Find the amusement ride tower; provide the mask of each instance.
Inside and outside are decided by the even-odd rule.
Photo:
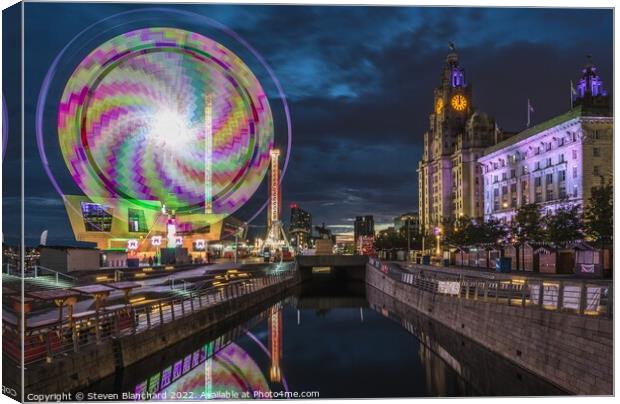
[[[277,148],[270,151],[271,169],[269,191],[268,229],[265,246],[273,250],[286,245],[288,246],[288,239],[285,233],[280,219],[281,207],[281,194],[280,181],[279,158],[280,152]]]

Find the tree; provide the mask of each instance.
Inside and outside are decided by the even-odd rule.
[[[599,244],[599,261],[604,268],[604,257],[603,250],[606,244],[611,244],[613,240],[613,186],[610,181],[609,183],[593,189],[587,206],[584,213],[585,223],[585,234]]]
[[[611,243],[613,236],[613,187],[611,183],[593,189],[587,206],[584,213],[585,223],[585,234],[596,242],[602,245],[606,243]]]
[[[538,242],[544,240],[544,231],[542,227],[541,216],[538,204],[532,203],[523,205],[517,210],[516,214],[513,218],[510,227],[510,233],[518,247],[517,256],[518,258],[521,252],[522,262],[524,261],[524,246],[526,242]]]
[[[518,244],[523,244],[526,242],[539,242],[544,240],[544,231],[541,225],[542,224],[540,211],[538,205],[534,203],[522,205],[517,211],[516,214],[513,218],[510,227],[512,236]]]
[[[557,250],[557,246],[565,247],[568,242],[583,239],[583,219],[580,206],[575,205],[568,207],[563,206],[557,209],[555,213],[546,215],[543,220],[546,232],[545,237],[546,241],[555,245]]]
[[[476,241],[476,233],[475,224],[472,219],[466,216],[462,216],[444,226],[444,241],[450,245],[457,246],[465,246],[474,244]]]
[[[477,227],[475,233],[477,236],[480,243],[485,244],[489,244],[498,245],[503,244],[508,234],[508,230],[506,225],[501,221],[497,219],[490,219],[485,222],[481,222]]]
[[[379,250],[398,249],[402,249],[406,248],[407,243],[407,239],[401,233],[397,231],[392,227],[381,231],[380,231],[377,236],[374,242],[375,249]]]

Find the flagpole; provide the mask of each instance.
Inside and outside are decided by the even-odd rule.
[[[526,127],[529,127],[530,125],[530,114],[531,110],[530,105],[530,101],[528,98],[527,103],[527,122]]]

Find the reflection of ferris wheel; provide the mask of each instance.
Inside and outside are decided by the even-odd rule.
[[[135,30],[112,38],[95,49],[81,62],[68,81],[63,93],[58,114],[58,130],[61,149],[66,164],[74,180],[87,196],[95,198],[112,198],[144,208],[155,208],[149,201],[159,201],[179,212],[227,215],[237,210],[257,189],[268,168],[269,152],[274,143],[272,115],[266,96],[259,82],[249,69],[238,57],[218,43],[200,34],[173,28],[150,28]]]

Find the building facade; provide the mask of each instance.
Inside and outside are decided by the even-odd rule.
[[[609,99],[593,65],[589,64],[583,69],[583,75],[577,87],[573,108],[566,113],[532,127],[485,150],[479,161],[484,173],[484,220],[492,218],[510,221],[520,206],[530,203],[540,204],[542,214],[553,213],[559,206],[572,205],[584,206],[590,198],[592,188],[611,180],[613,176],[613,118],[611,114]]]
[[[372,215],[368,215],[366,216],[357,216],[354,223],[354,241],[357,245],[358,240],[360,236],[373,236],[373,238],[375,234],[374,227],[374,219]]]
[[[440,86],[434,90],[434,109],[429,118],[429,129],[424,135],[424,145],[423,156],[418,166],[420,231],[426,235],[433,234],[435,229],[460,216],[478,218],[483,216],[483,196],[482,173],[477,163],[485,148],[494,144],[501,139],[501,133],[497,128],[493,119],[485,114],[475,111],[471,103],[472,97],[472,86],[466,80],[465,70],[460,66],[458,56],[453,45],[448,55],[441,76]]]
[[[289,225],[289,235],[292,241],[293,247],[305,248],[309,247],[309,245],[312,233],[312,217],[310,213],[300,208],[297,204],[293,203],[291,206],[291,213]]]
[[[409,212],[394,218],[394,227],[397,232],[404,228],[405,232],[407,232],[407,225],[409,228],[409,235],[414,236],[419,234],[419,216],[417,212]]]

